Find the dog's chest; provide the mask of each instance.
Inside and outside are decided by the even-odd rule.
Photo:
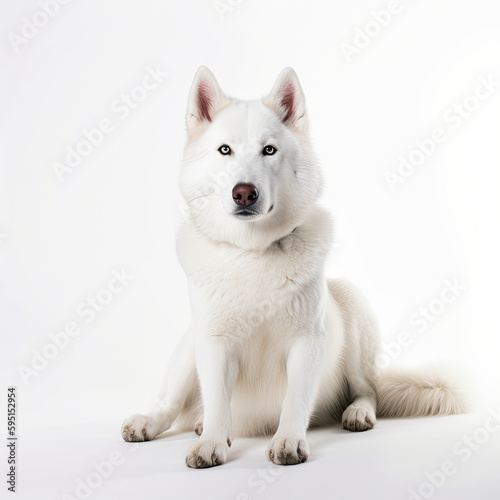
[[[230,245],[212,243],[192,232],[188,232],[179,246],[179,257],[190,282],[191,295],[194,315],[201,315],[204,323],[216,323],[216,328],[230,334],[249,335],[261,327],[271,324],[289,329],[293,322],[311,313],[310,309],[318,304],[318,296],[320,292],[323,261],[317,254],[315,246],[310,244],[300,233],[293,233],[280,240],[264,251],[246,251]]]

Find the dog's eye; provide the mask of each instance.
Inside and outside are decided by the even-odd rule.
[[[266,145],[263,150],[263,155],[268,155],[266,156],[274,155],[276,152],[277,151],[275,147],[271,145]]]
[[[227,145],[223,144],[225,145],[220,146],[218,150],[222,155],[229,155],[231,152],[231,148]]]

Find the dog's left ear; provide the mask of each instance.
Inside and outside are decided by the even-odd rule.
[[[201,66],[196,72],[189,95],[186,120],[188,131],[191,133],[199,129],[204,125],[211,122],[218,111],[231,101],[223,92],[212,72],[206,66]]]
[[[295,71],[290,67],[283,70],[279,75],[271,91],[263,100],[264,104],[276,112],[281,119],[283,123],[292,128],[299,131],[305,130],[306,126],[305,105],[305,98],[299,80]]]

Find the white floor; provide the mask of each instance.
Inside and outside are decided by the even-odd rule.
[[[16,499],[42,500],[55,499],[195,499],[238,500],[261,499],[326,499],[399,500],[425,498],[460,500],[500,500],[500,424],[487,431],[484,426],[486,415],[463,415],[459,416],[400,420],[380,420],[374,430],[362,433],[347,432],[339,427],[313,430],[308,433],[311,455],[308,462],[299,466],[280,467],[272,465],[265,459],[264,452],[268,438],[234,439],[227,464],[212,469],[192,470],[184,466],[184,453],[189,443],[196,438],[195,432],[172,435],[166,434],[151,442],[131,444],[122,441],[119,434],[120,424],[70,426],[57,428],[24,430],[19,437],[18,448],[19,469]],[[437,487],[433,486],[426,474],[432,474]],[[101,473],[96,472],[95,464],[101,464]],[[435,472],[442,469],[444,463],[447,474]],[[467,445],[467,437],[473,439]]]

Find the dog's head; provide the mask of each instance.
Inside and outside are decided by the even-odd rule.
[[[188,137],[180,179],[181,189],[188,207],[189,216],[200,231],[213,240],[227,242],[247,249],[262,249],[291,232],[300,223],[319,196],[321,187],[321,175],[310,147],[307,131],[307,118],[303,93],[295,71],[289,67],[282,71],[270,93],[262,99],[250,101],[237,100],[224,94],[212,73],[204,66],[196,72],[190,93],[186,120]]]

